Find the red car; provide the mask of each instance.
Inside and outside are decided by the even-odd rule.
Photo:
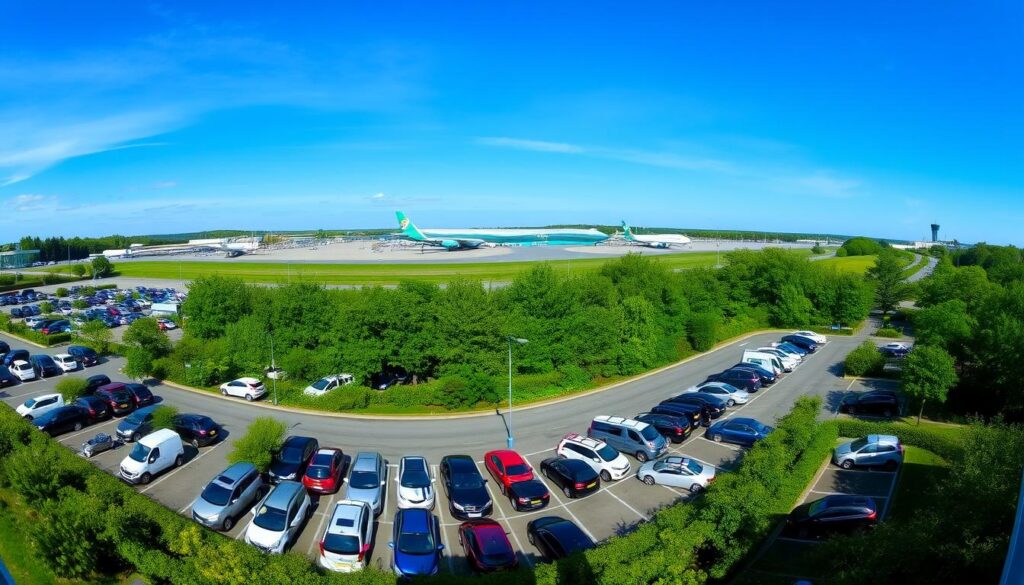
[[[514,569],[518,564],[518,559],[503,527],[497,522],[488,518],[466,521],[459,526],[459,540],[465,551],[467,559],[477,572],[489,572],[506,569]]]
[[[484,458],[485,466],[500,487],[501,493],[505,494],[512,483],[534,479],[533,469],[520,454],[514,451],[508,450],[495,450],[487,453]]]
[[[336,493],[341,486],[344,458],[342,450],[331,448],[322,448],[315,453],[306,469],[302,482],[308,491],[321,494]]]

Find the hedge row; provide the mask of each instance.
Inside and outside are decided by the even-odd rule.
[[[70,342],[72,338],[71,333],[58,333],[49,335],[45,335],[28,327],[22,323],[13,321],[8,318],[0,319],[0,326],[5,331],[14,335],[44,346],[50,347]]]
[[[899,422],[869,421],[850,418],[837,418],[827,424],[835,426],[839,436],[852,438],[866,436],[872,434],[885,434],[898,436],[902,443],[915,446],[932,452],[948,460],[954,458],[964,447],[962,438],[964,430],[960,427],[937,427],[933,425],[919,426]]]

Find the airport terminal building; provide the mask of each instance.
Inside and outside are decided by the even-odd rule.
[[[20,250],[16,250],[0,252],[0,270],[5,270],[18,269],[28,267],[38,260],[40,254],[39,250]]]

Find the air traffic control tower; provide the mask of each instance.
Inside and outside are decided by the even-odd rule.
[[[940,224],[934,224],[934,223],[930,225],[931,229],[931,238],[932,242],[938,242],[938,233],[940,228]]]

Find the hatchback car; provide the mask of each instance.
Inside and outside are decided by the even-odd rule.
[[[584,437],[576,433],[568,433],[560,442],[555,452],[559,457],[582,461],[591,467],[605,481],[619,480],[627,476],[631,467],[629,461],[613,447],[602,441],[588,437]]]
[[[90,424],[103,420],[107,420],[113,416],[113,413],[109,406],[103,399],[93,396],[81,396],[72,403],[85,410],[89,423]]]
[[[53,334],[70,332],[72,329],[71,323],[67,320],[58,320],[52,321],[39,330],[45,335],[51,335]]]
[[[220,438],[220,426],[208,416],[187,413],[177,415],[174,419],[174,429],[181,437],[183,442],[189,444],[196,449],[210,445]]]
[[[728,442],[750,447],[756,442],[768,436],[775,429],[752,418],[738,417],[717,422],[707,429],[706,435],[715,442]]]
[[[495,450],[484,454],[484,465],[488,472],[495,480],[501,493],[505,495],[510,485],[515,482],[526,481],[534,478],[533,469],[520,454],[511,450]]]
[[[293,480],[298,481],[304,473],[307,465],[319,448],[319,444],[316,438],[298,436],[290,436],[285,439],[280,450],[274,454],[268,473],[270,483],[277,483],[283,480]]]
[[[9,367],[9,371],[21,381],[24,382],[36,379],[37,377],[35,370],[31,364],[25,361],[19,360],[15,360]]]
[[[911,351],[911,347],[905,343],[899,342],[890,342],[879,347],[879,352],[885,357],[901,359],[907,357]]]
[[[49,412],[33,420],[32,423],[40,430],[47,433],[51,436],[55,436],[68,431],[79,431],[89,423],[85,413],[80,407],[73,405],[65,405]]]
[[[689,404],[664,402],[651,408],[649,413],[656,414],[661,414],[686,418],[690,421],[693,428],[704,426],[709,426],[711,422],[709,410],[704,404]]]
[[[214,530],[230,531],[239,517],[243,514],[256,502],[260,501],[267,493],[269,488],[265,485],[259,472],[251,463],[241,462],[232,465],[216,476],[206,486],[192,505],[192,519]]]
[[[801,538],[815,538],[837,533],[846,533],[873,527],[878,522],[878,509],[874,499],[866,496],[830,495],[817,500],[800,505],[791,512],[787,521],[787,530]]]
[[[83,346],[73,345],[67,348],[67,353],[71,355],[85,367],[93,366],[98,363],[98,354],[91,348]]]
[[[757,375],[763,387],[774,384],[779,379],[773,371],[752,363],[747,362],[745,363],[738,363],[731,367],[730,370],[746,370],[751,371]]]
[[[101,387],[112,383],[109,377],[103,374],[98,374],[89,377],[86,379],[87,383],[85,394],[91,394]]]
[[[698,392],[685,392],[682,394],[665,400],[662,404],[686,404],[706,407],[706,411],[710,419],[716,419],[721,417],[727,410],[727,403],[719,397],[708,393]]]
[[[153,412],[157,406],[149,406],[137,410],[121,420],[117,427],[116,432],[117,436],[122,440],[128,442],[135,442],[151,432],[152,427]]]
[[[312,514],[311,500],[302,484],[294,481],[280,481],[253,509],[253,517],[245,531],[245,542],[254,546],[264,552],[280,554],[296,539],[304,524]]]
[[[751,370],[741,369],[728,369],[722,372],[708,376],[704,383],[721,382],[725,383],[748,392],[755,392],[761,388],[761,381],[759,376]]]
[[[346,486],[345,499],[367,502],[376,515],[380,515],[383,508],[384,489],[387,481],[387,462],[379,453],[371,452],[359,452],[355,457],[351,465],[351,471]]]
[[[898,437],[891,435],[868,435],[868,436],[844,443],[834,449],[832,462],[844,469],[850,469],[856,466],[879,466],[892,470],[896,469],[903,461],[904,449]]]
[[[115,415],[123,415],[128,414],[135,410],[135,403],[130,392],[127,389],[125,383],[111,383],[100,387],[95,390],[94,395],[106,401]]]
[[[483,573],[515,568],[518,564],[518,559],[503,527],[493,519],[476,519],[462,523],[458,531],[460,543],[465,551],[467,560],[475,571]]]
[[[701,394],[708,394],[719,398],[724,401],[727,407],[731,407],[737,404],[746,404],[750,399],[749,393],[727,383],[721,382],[711,382],[696,386],[695,392]]]
[[[527,539],[538,550],[546,561],[555,561],[569,556],[576,552],[596,547],[593,539],[585,533],[572,521],[556,516],[546,516],[529,521],[527,525]]]
[[[44,354],[38,354],[30,356],[30,361],[37,377],[44,378],[61,375],[63,371],[54,361],[51,356]]]
[[[449,502],[449,511],[455,517],[460,519],[477,518],[488,515],[492,512],[493,504],[485,483],[472,457],[465,455],[450,455],[442,458],[439,468],[440,478]]]
[[[565,496],[569,498],[579,498],[598,491],[601,479],[597,471],[584,461],[577,459],[567,459],[552,457],[541,462],[541,473],[562,490]]]
[[[244,377],[225,383],[220,386],[220,390],[224,396],[233,396],[245,398],[249,402],[262,397],[266,394],[265,386],[258,379],[250,377]]]
[[[63,353],[61,354],[56,354],[53,359],[57,366],[64,372],[71,372],[77,370],[81,367],[78,361],[72,356],[69,354]]]
[[[668,440],[678,444],[682,442],[691,435],[693,428],[688,417],[673,415],[649,413],[639,413],[634,419],[648,424],[652,426]]]
[[[24,418],[30,421],[65,405],[63,396],[58,393],[53,394],[44,394],[27,400],[16,408],[16,412]]]
[[[4,356],[3,361],[3,365],[8,367],[12,366],[15,361],[23,361],[28,362],[30,358],[30,353],[24,349],[14,349],[7,352]]]
[[[152,405],[155,401],[155,397],[149,387],[143,384],[137,383],[128,383],[125,386],[131,396],[136,408]]]
[[[438,574],[441,552],[445,549],[441,541],[439,520],[426,509],[400,509],[395,515],[392,539],[387,545],[393,549],[392,570],[398,577],[412,577]]]
[[[375,523],[372,509],[363,501],[341,500],[335,506],[319,543],[319,565],[328,570],[339,572],[352,572],[362,570],[369,560],[369,552],[374,541]]]
[[[670,456],[659,460],[649,462],[640,467],[637,472],[637,478],[648,485],[664,485],[681,488],[694,493],[702,492],[715,478],[715,468],[701,463],[688,457],[676,456]]]
[[[869,415],[889,418],[900,413],[900,405],[897,397],[892,392],[873,392],[855,393],[844,396],[840,404],[839,411],[853,415]]]
[[[400,460],[398,473],[396,478],[397,486],[397,508],[402,509],[417,508],[432,509],[435,502],[435,497],[433,485],[434,480],[431,476],[429,465],[424,457],[416,456],[407,456]]]
[[[806,350],[810,353],[815,353],[820,345],[812,339],[804,336],[791,334],[781,338],[781,341],[791,343]]]
[[[310,492],[322,494],[331,494],[337,492],[341,487],[343,475],[344,456],[342,449],[328,448],[321,448],[313,456],[302,477],[302,483]]]
[[[544,508],[549,504],[550,498],[550,492],[544,483],[538,479],[532,479],[510,483],[506,490],[506,493],[513,507],[517,511],[530,511]]]

